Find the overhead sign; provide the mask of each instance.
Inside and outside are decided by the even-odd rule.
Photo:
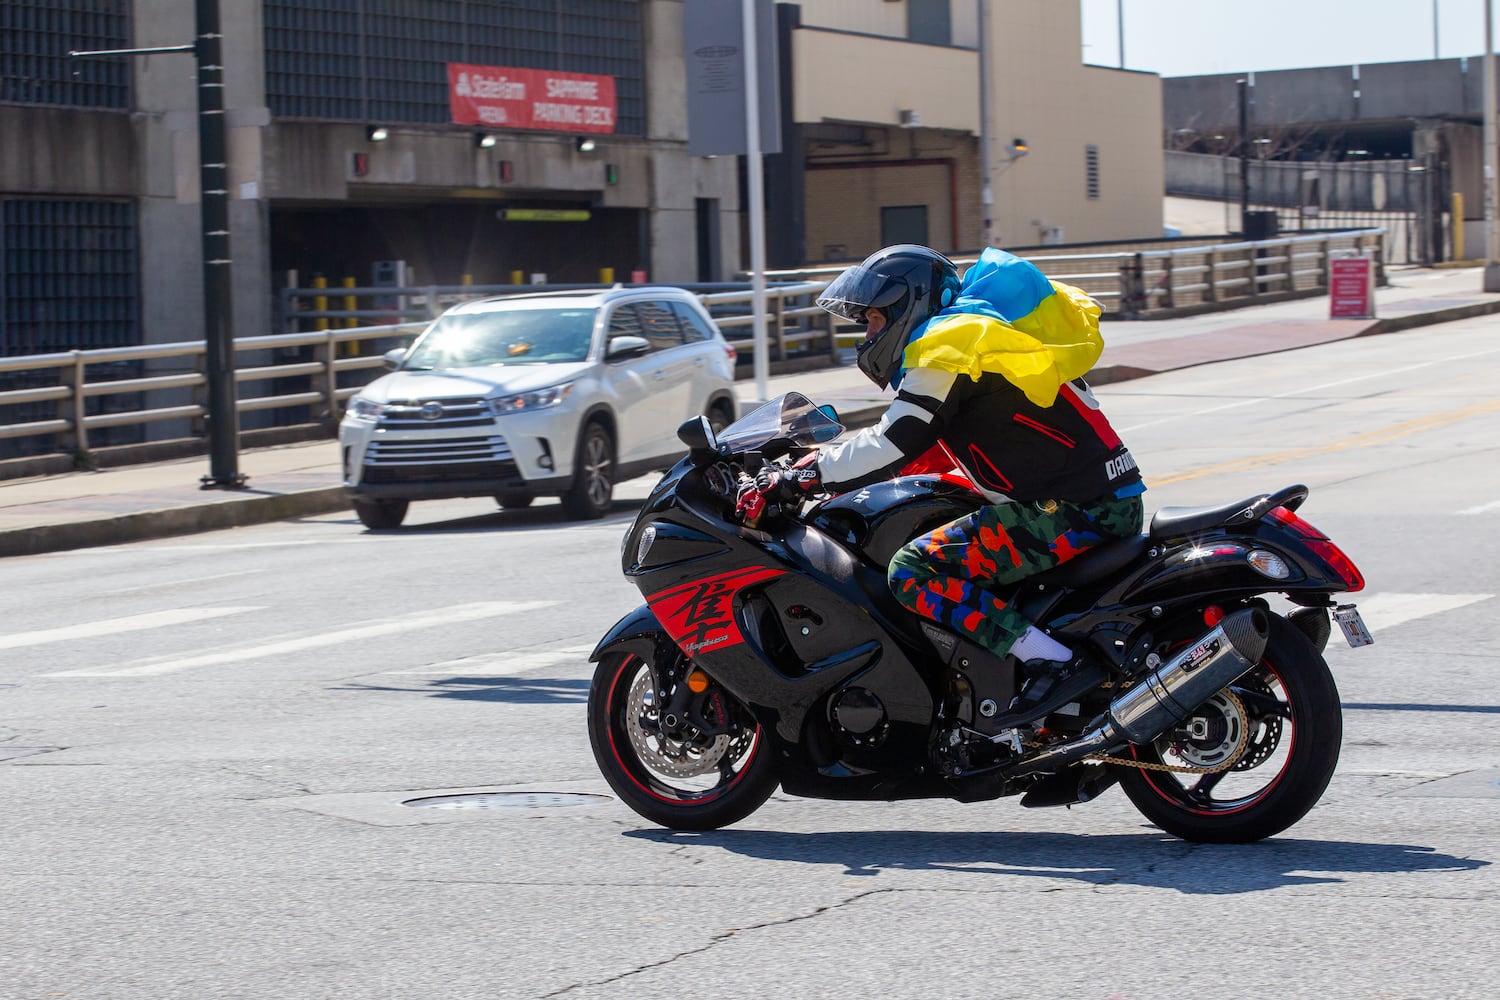
[[[760,121],[760,143],[763,154],[780,153],[781,146],[776,34],[771,0],[753,0],[756,26],[756,66],[746,69],[742,0],[694,0],[683,5],[684,49],[687,81],[689,154],[695,156],[744,154],[747,148],[746,109],[746,76],[755,81]]]
[[[503,221],[583,222],[591,219],[591,212],[587,210],[555,209],[501,209],[495,214]]]
[[[1370,256],[1361,256],[1330,257],[1329,271],[1330,318],[1374,318],[1375,312],[1373,296],[1374,277],[1373,260]]]
[[[448,63],[451,118],[454,123],[496,128],[560,131],[575,133],[614,133],[617,115],[615,79],[611,76],[518,68]]]

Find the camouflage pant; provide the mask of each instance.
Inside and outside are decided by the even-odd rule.
[[[1005,654],[1031,622],[992,593],[990,588],[1012,584],[1064,562],[1103,542],[1139,533],[1143,522],[1143,501],[1137,496],[1085,504],[1062,503],[1051,513],[1042,512],[1033,503],[1009,503],[987,507],[911,541],[896,554],[889,567],[889,584],[898,601],[916,614],[957,631],[1000,656]]]

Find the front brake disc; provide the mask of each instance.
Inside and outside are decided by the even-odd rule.
[[[643,765],[668,777],[693,777],[714,772],[731,744],[728,734],[715,737],[711,742],[699,743],[669,739],[660,732],[651,673],[645,670],[636,676],[629,693],[626,708],[626,727],[632,748]]]

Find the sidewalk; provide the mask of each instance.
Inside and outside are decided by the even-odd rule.
[[[240,452],[238,469],[249,477],[244,490],[202,490],[197,483],[208,471],[207,457],[0,483],[0,556],[33,554],[154,538],[327,513],[348,508],[340,483],[338,447],[332,440]],[[1378,320],[1328,320],[1326,296],[1183,318],[1135,322],[1107,321],[1103,328],[1106,349],[1089,381],[1104,384],[1217,361],[1279,352],[1359,336],[1388,333],[1500,311],[1500,294],[1481,293],[1481,269],[1391,269],[1391,287],[1376,290]],[[768,378],[769,397],[796,390],[819,402],[832,404],[848,426],[859,426],[876,421],[892,396],[877,389],[852,365]],[[753,380],[736,385],[742,413],[759,401]]]

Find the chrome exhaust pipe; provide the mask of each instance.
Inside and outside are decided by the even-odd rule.
[[[1058,769],[1094,753],[1113,751],[1126,744],[1148,744],[1189,715],[1216,692],[1239,679],[1261,660],[1269,637],[1266,612],[1257,608],[1235,612],[1112,702],[1099,723],[1074,740],[1042,751],[1003,771],[1008,777]]]

